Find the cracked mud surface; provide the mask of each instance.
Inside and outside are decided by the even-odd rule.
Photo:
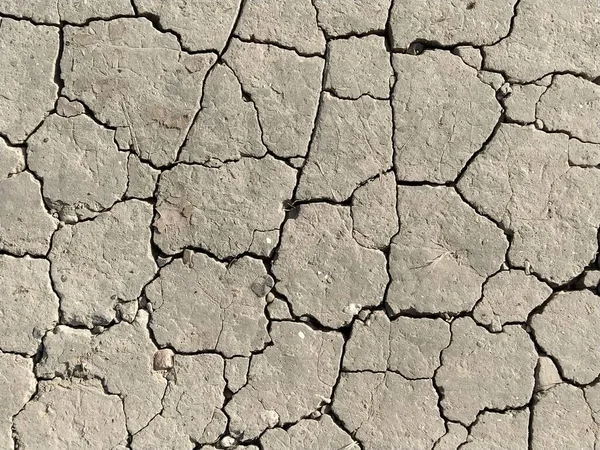
[[[88,0],[0,0],[0,299],[0,450],[592,450],[600,448],[600,276],[598,235],[600,226],[600,3],[590,0],[456,0]]]

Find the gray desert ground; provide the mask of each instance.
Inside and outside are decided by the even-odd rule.
[[[598,259],[600,218],[600,1],[589,0],[0,0],[0,450],[600,450],[600,268]]]

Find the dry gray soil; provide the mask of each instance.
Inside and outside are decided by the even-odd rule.
[[[0,0],[0,450],[591,450],[600,448],[600,313],[598,251],[600,219],[600,2],[594,0],[31,0]]]

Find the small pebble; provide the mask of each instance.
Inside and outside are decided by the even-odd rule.
[[[314,411],[310,414],[310,418],[315,419],[317,419],[322,416],[322,415],[321,411],[317,410],[315,411]]]
[[[305,159],[301,157],[293,157],[295,158],[290,158],[289,162],[294,168],[298,169],[302,167],[305,161]]]
[[[274,286],[274,280],[271,276],[267,275],[258,278],[252,283],[251,288],[254,293],[259,297],[263,297],[267,295],[271,291]]]
[[[182,257],[183,264],[189,267],[189,268],[193,268],[193,258],[194,254],[192,250],[188,249],[184,249]]]
[[[161,268],[168,264],[172,259],[171,257],[167,257],[157,256],[156,258],[156,262],[159,268],[160,266]]]
[[[224,436],[220,441],[220,446],[223,448],[231,448],[236,442],[235,438],[234,438],[230,436]]]
[[[407,50],[407,53],[414,56],[422,54],[425,48],[423,44],[418,42],[413,42],[415,43],[410,44]]]
[[[505,83],[498,89],[498,97],[501,98],[505,98],[509,96],[512,92],[512,89],[510,85],[511,84]]]
[[[480,71],[477,76],[483,82],[491,86],[494,90],[498,90],[506,83],[502,75],[496,72]]]
[[[536,85],[548,87],[551,83],[552,81],[553,75],[547,75],[541,79],[536,81],[535,82]]]
[[[274,299],[274,301],[268,304],[267,309],[269,316],[271,320],[289,320],[293,318],[290,312],[288,304],[284,301],[280,299]]]
[[[279,424],[279,416],[277,412],[273,410],[266,410],[261,413],[261,417],[267,424],[269,428],[272,428]]]
[[[584,275],[580,281],[580,285],[585,288],[590,289],[596,289],[600,284],[600,271],[595,271],[591,270],[593,271],[588,271],[584,273]]]
[[[358,314],[358,318],[363,321],[367,320],[371,312],[369,310],[363,309]]]
[[[115,141],[119,149],[123,150],[127,150],[131,149],[132,145],[132,140],[129,128],[127,127],[117,127],[115,134]]]
[[[154,356],[153,364],[154,366],[154,370],[158,371],[163,370],[168,370],[172,368],[173,364],[174,354],[172,350],[168,349],[161,349],[156,352]]]
[[[362,305],[351,303],[343,309],[343,312],[350,315],[354,316],[358,314],[361,310],[362,309]]]
[[[67,118],[82,114],[85,112],[84,106],[80,102],[76,101],[71,101],[64,97],[60,97],[57,102],[56,106],[56,110],[57,114],[63,117],[67,117]]]
[[[62,222],[63,222],[67,224],[74,224],[78,221],[78,217],[77,216],[72,208],[63,208],[58,212],[59,218]]]
[[[130,302],[118,303],[115,308],[117,313],[117,315],[120,319],[125,321],[131,324],[135,319],[138,309],[138,301],[132,301]]]

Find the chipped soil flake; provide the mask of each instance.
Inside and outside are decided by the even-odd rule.
[[[480,301],[473,310],[473,317],[475,321],[495,332],[501,331],[503,325],[508,322],[526,322],[531,311],[544,302],[552,293],[552,289],[547,285],[539,281],[533,276],[521,271],[510,270],[501,272],[489,278],[483,288],[483,295]]]
[[[528,448],[529,426],[529,410],[518,410],[501,413],[491,412],[485,411],[479,416],[470,431],[469,436],[460,448],[462,450],[509,450],[522,449],[524,450]]]
[[[458,450],[460,447],[460,445],[466,442],[468,436],[468,432],[467,428],[460,424],[453,422],[447,422],[447,430],[445,435],[437,441],[432,450]]]
[[[12,147],[6,144],[4,140],[0,139],[0,181],[22,171],[25,169],[25,159],[23,149],[16,147]]]
[[[234,357],[225,361],[225,365],[224,376],[227,382],[227,387],[231,392],[235,393],[241,389],[247,382],[247,378],[250,359],[245,357]]]
[[[482,65],[483,59],[480,49],[470,46],[458,46],[452,50],[452,53],[455,54],[461,58],[465,64],[479,71]]]
[[[502,101],[506,109],[506,117],[510,120],[521,123],[533,123],[536,119],[536,106],[542,94],[546,91],[546,87],[533,84],[528,84],[524,85],[513,85],[511,94]]]
[[[132,15],[134,12],[130,0],[94,0],[90,1],[70,0],[46,0],[42,1],[36,0],[27,1],[19,0],[3,0],[0,6],[0,14],[8,14],[32,21],[57,25],[63,22],[81,24],[91,19],[108,19],[115,16],[122,15]]]
[[[557,75],[552,78],[552,83],[541,97],[537,106],[537,117],[543,121],[545,128],[551,131],[559,131],[566,132],[571,136],[585,142],[600,143],[600,131],[596,125],[600,120],[600,86],[585,79],[571,75]]]
[[[76,101],[72,101],[64,97],[59,97],[56,104],[56,114],[62,117],[69,118],[77,116],[85,113],[85,109],[84,105],[80,102]]]
[[[555,364],[552,359],[546,356],[544,356],[539,358],[536,370],[536,381],[535,390],[536,392],[545,391],[557,385],[562,383],[562,379]]]
[[[224,445],[220,441],[219,446],[208,445],[200,447],[200,450],[219,450],[223,448],[232,448],[235,450],[261,450],[257,447],[253,445],[240,445],[230,446],[228,447]]]
[[[212,166],[219,166],[225,162],[239,160],[242,156],[263,157],[267,151],[261,139],[261,131],[255,107],[252,102],[244,100],[242,91],[238,79],[228,66],[219,63],[207,77],[204,93],[202,108],[194,122],[180,156],[181,161],[192,162]]]
[[[586,143],[580,141],[576,139],[570,139],[568,143],[568,148],[569,162],[571,165],[585,167],[596,167],[600,168],[600,144]]]
[[[134,154],[130,154],[127,161],[128,179],[127,191],[126,192],[127,196],[131,198],[145,199],[153,197],[160,171],[153,168],[149,165],[141,161],[138,156]]]
[[[289,307],[288,303],[281,299],[275,298],[272,302],[268,304],[267,308],[268,316],[271,320],[292,320],[292,316]]]
[[[358,35],[376,32],[381,32],[385,29],[389,11],[391,0],[312,0],[317,11],[317,16],[319,24],[328,36],[342,36],[354,34]]]
[[[325,88],[333,91],[336,96],[343,98],[357,99],[364,94],[375,98],[386,99],[390,97],[390,89],[393,84],[393,73],[389,56],[386,49],[384,37],[373,35],[359,38],[355,37],[344,39],[333,40],[328,43],[328,62],[326,66],[325,81]]]
[[[377,311],[370,316],[365,322],[355,320],[351,336],[346,345],[342,369],[349,371],[363,371],[384,372],[388,370],[399,373],[405,378],[409,379],[432,378],[436,369],[440,366],[440,354],[450,343],[450,326],[441,319],[423,319],[400,317],[390,321],[385,313]]]
[[[399,227],[397,209],[397,196],[395,176],[393,172],[389,172],[369,181],[355,190],[353,195],[351,213],[353,221],[353,235],[356,241],[361,245],[368,248],[381,249],[388,247],[392,238],[398,231]]]
[[[574,450],[595,448],[597,426],[594,422],[590,409],[581,389],[564,383],[554,387],[537,398],[533,408],[531,430],[532,430],[531,445],[531,450],[565,449]]]
[[[359,450],[358,445],[353,445],[354,441],[349,434],[340,428],[335,423],[330,416],[324,415],[319,420],[303,419],[288,429],[276,428],[267,430],[261,438],[260,442],[263,449],[268,450],[304,450],[308,449],[333,450],[345,449],[352,450]]]

